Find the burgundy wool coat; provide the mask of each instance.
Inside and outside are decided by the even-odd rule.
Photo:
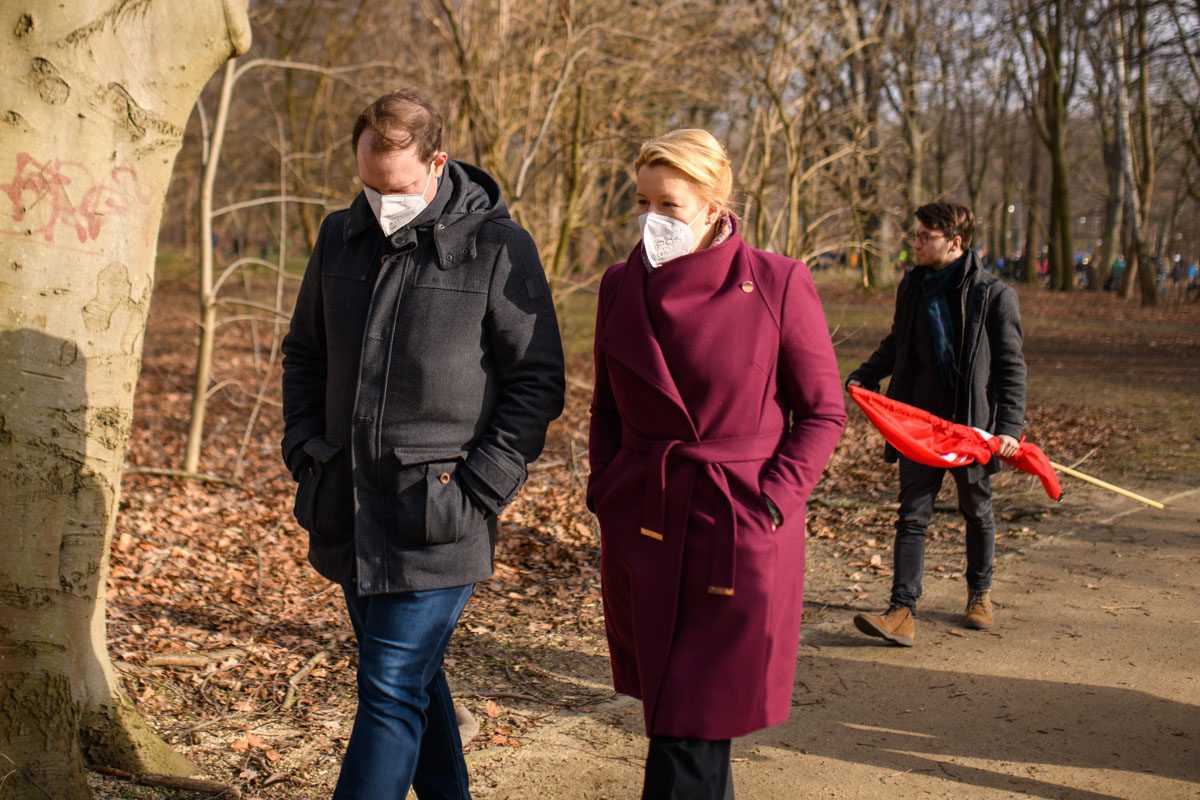
[[[806,502],[846,424],[841,383],[825,317],[809,271],[803,263],[750,248],[735,231],[724,243],[673,260],[649,273],[639,243],[627,262],[611,266],[602,280],[596,325],[594,394],[591,412],[587,503],[601,524],[603,601],[615,690],[643,700],[647,734],[725,740],[786,721],[791,707],[802,609]],[[768,496],[783,514],[783,524],[775,531],[762,495]]]

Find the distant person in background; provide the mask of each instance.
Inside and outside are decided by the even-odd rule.
[[[642,237],[626,261],[608,268],[600,286],[595,339],[595,387],[591,410],[587,504],[599,519],[604,610],[615,690],[642,700],[649,744],[642,796],[645,800],[720,800],[733,797],[730,739],[786,721],[791,709],[802,607],[806,502],[841,434],[845,416],[837,365],[822,307],[805,264],[748,247],[730,208],[732,169],[724,149],[707,130],[676,130],[644,144],[634,164]]]
[[[913,241],[916,266],[899,285],[892,329],[868,360],[850,375],[846,384],[877,391],[882,380],[891,375],[887,396],[955,422],[988,430],[1000,438],[1000,456],[1015,455],[1025,419],[1026,368],[1022,353],[1022,331],[1016,291],[983,269],[978,256],[969,249],[975,226],[972,212],[959,204],[935,203],[919,207]],[[925,536],[947,470],[923,465],[902,457],[888,444],[884,458],[899,462],[900,502],[893,555],[894,576],[888,608],[881,614],[858,614],[853,620],[860,631],[906,647],[915,642],[917,604],[922,592]],[[957,486],[959,508],[966,522],[967,596],[963,626],[978,629],[991,628],[994,618],[990,594],[993,571],[995,531],[989,477],[1001,464],[994,458],[985,466],[976,464],[949,470]]]
[[[1118,255],[1114,259],[1112,263],[1109,275],[1104,287],[1108,291],[1119,291],[1122,284],[1123,275],[1125,268],[1125,262],[1122,256]]]

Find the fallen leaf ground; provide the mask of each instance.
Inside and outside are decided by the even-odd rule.
[[[233,321],[221,328],[202,470],[220,480],[185,480],[142,471],[179,467],[186,434],[196,333],[193,288],[184,278],[161,279],[153,300],[108,588],[110,649],[121,680],[156,730],[214,779],[237,785],[245,796],[305,800],[328,797],[354,714],[355,648],[340,595],[305,564],[305,535],[290,516],[292,482],[279,461],[278,370],[266,382],[256,423],[246,432],[270,351],[270,324]],[[600,604],[597,530],[583,503],[590,368],[587,331],[594,299],[580,293],[563,306],[563,322],[571,345],[567,410],[551,429],[546,452],[532,470],[527,487],[503,517],[495,578],[478,585],[447,654],[451,686],[482,727],[468,749],[519,747],[558,710],[585,711],[611,697]],[[1021,287],[1031,392],[1028,434],[1058,461],[1164,494],[1200,467],[1200,370],[1200,304],[1144,310],[1106,295],[1059,295]],[[880,438],[856,410],[813,500],[806,598],[811,606],[841,608],[869,601],[863,583],[890,574],[890,540],[895,494],[895,469],[882,465]],[[844,374],[868,355],[890,324],[891,295],[866,295],[838,276],[820,275],[819,284]],[[1005,474],[996,482],[999,551],[1020,548],[1042,536],[1037,523],[1047,515],[1073,513],[1049,503],[1033,478]],[[931,530],[927,569],[933,580],[961,578],[963,529],[948,489]],[[95,776],[98,797],[160,798],[176,796]],[[271,287],[251,282],[247,291],[259,298]]]

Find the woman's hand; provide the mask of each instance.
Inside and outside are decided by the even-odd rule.
[[[782,514],[776,505],[764,494],[762,498],[770,518],[772,531],[776,531],[779,526],[783,524],[783,519]]]

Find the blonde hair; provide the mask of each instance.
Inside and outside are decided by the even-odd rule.
[[[634,164],[635,175],[644,166],[666,165],[677,169],[699,188],[701,195],[711,202],[716,202],[723,213],[732,213],[730,202],[733,185],[732,167],[725,149],[711,133],[702,129],[676,129],[644,143]]]

